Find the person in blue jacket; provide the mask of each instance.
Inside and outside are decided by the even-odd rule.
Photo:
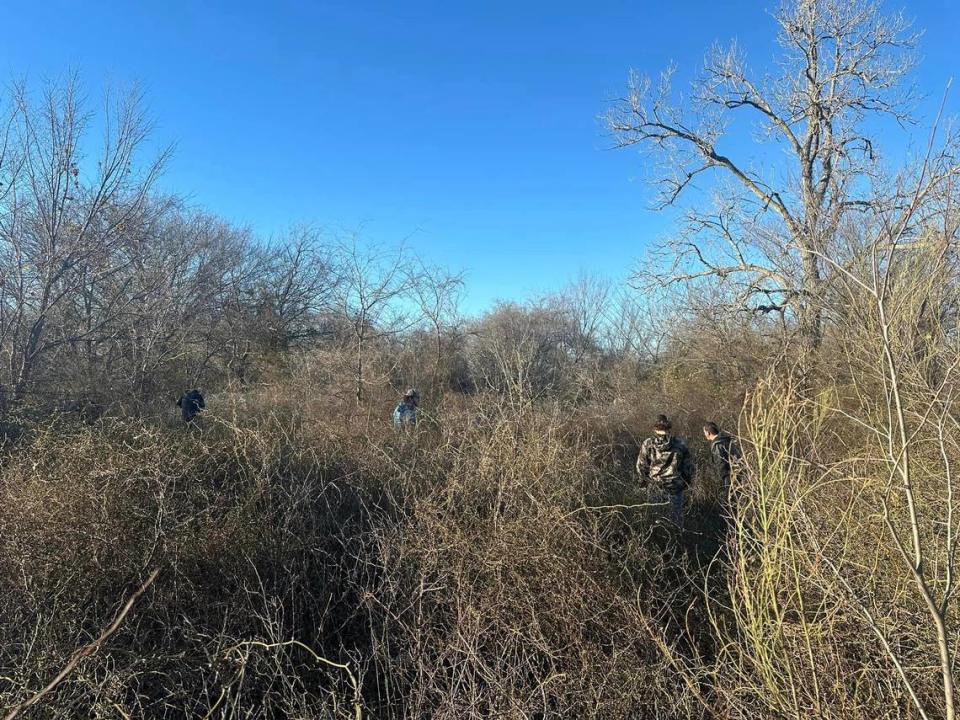
[[[397,428],[412,427],[416,425],[417,419],[417,410],[420,398],[419,392],[415,389],[409,389],[395,408],[393,416],[394,426]]]

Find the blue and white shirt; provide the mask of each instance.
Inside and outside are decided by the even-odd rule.
[[[417,420],[417,406],[406,401],[401,401],[396,407],[393,416],[394,425],[398,428],[415,425]]]

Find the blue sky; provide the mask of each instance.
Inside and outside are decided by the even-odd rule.
[[[598,117],[624,86],[629,67],[654,74],[673,60],[684,77],[695,71],[710,43],[738,38],[755,66],[763,68],[775,54],[774,25],[766,12],[776,1],[617,2],[370,2],[118,2],[49,0],[40,4],[5,0],[0,9],[4,40],[0,48],[0,75],[37,81],[78,70],[91,99],[107,84],[124,85],[137,80],[144,88],[159,142],[175,142],[177,151],[162,181],[163,187],[189,196],[194,203],[269,236],[295,223],[312,222],[332,230],[357,230],[380,244],[406,241],[430,261],[468,272],[468,310],[477,311],[498,298],[523,298],[560,285],[584,269],[623,279],[649,243],[670,229],[668,214],[652,212],[640,157],[631,151],[611,151]],[[959,73],[960,3],[950,0],[919,0],[903,7],[925,33],[921,46],[923,61],[915,79],[922,89],[938,98],[948,78]],[[960,109],[956,89],[950,110]],[[921,111],[932,115],[930,100]]]

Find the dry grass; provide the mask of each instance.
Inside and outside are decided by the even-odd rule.
[[[740,419],[751,472],[737,484],[729,534],[718,516],[718,491],[695,433],[713,402],[730,414],[739,390],[714,384],[709,368],[683,380],[683,362],[633,388],[635,400],[600,398],[589,405],[431,393],[416,433],[395,433],[388,421],[394,395],[384,385],[372,387],[365,405],[329,394],[330,373],[310,373],[251,389],[213,395],[200,432],[153,420],[105,418],[92,425],[62,419],[34,426],[4,456],[0,493],[0,705],[13,706],[46,685],[72,653],[98,636],[126,597],[158,566],[162,572],[123,625],[32,711],[35,717],[382,718],[884,718],[941,716],[937,645],[921,600],[890,539],[880,506],[887,500],[894,527],[902,527],[907,508],[886,479],[895,465],[877,444],[877,431],[888,418],[874,399],[884,384],[866,335],[847,334],[848,374],[783,370],[754,385]],[[687,393],[700,399],[677,412],[680,432],[690,438],[701,466],[683,534],[670,530],[636,487],[632,465],[648,417]],[[943,592],[949,560],[940,510],[945,500],[937,422],[924,421],[920,377],[907,378],[917,436],[917,493],[931,586]],[[942,445],[951,468],[957,451],[953,440]]]
[[[318,400],[305,402],[301,388],[277,386],[241,395],[220,395],[201,432],[131,420],[106,420],[93,427],[61,421],[35,429],[5,460],[0,506],[0,603],[4,613],[1,704],[17,703],[48,681],[73,650],[97,635],[122,597],[158,565],[163,572],[124,626],[57,689],[42,707],[46,716],[215,717],[355,717],[355,691],[364,717],[614,717],[700,716],[703,711],[664,667],[645,616],[671,547],[671,537],[648,538],[649,519],[642,509],[630,515],[605,506],[643,502],[618,464],[597,456],[557,406],[509,407],[487,397],[426,409],[424,426],[414,434],[395,434],[381,412]],[[698,593],[681,572],[688,595]]]

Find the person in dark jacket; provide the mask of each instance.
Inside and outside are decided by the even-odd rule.
[[[636,466],[642,487],[651,483],[668,498],[671,510],[671,517],[675,524],[681,525],[685,490],[693,482],[694,466],[690,452],[683,440],[672,435],[672,425],[665,415],[659,415],[654,426],[654,435],[644,440],[641,446]]]
[[[205,407],[205,403],[202,393],[197,389],[193,389],[186,392],[177,400],[177,404],[181,409],[182,418],[186,424],[193,424],[197,416]]]
[[[728,433],[722,432],[715,422],[707,422],[703,428],[704,438],[711,443],[711,453],[716,471],[721,484],[723,501],[727,502],[731,482],[741,469],[742,454],[735,440]]]

